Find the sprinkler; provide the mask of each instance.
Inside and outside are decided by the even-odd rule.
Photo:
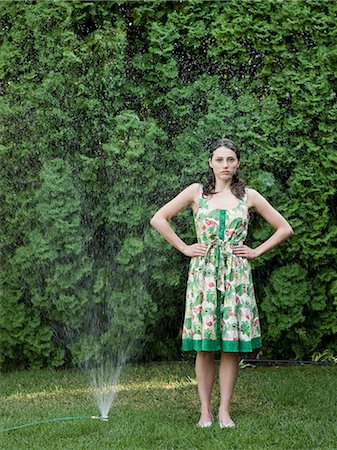
[[[108,421],[108,416],[91,416],[91,419],[104,421]]]

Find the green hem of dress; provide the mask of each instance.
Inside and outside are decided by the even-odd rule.
[[[247,353],[251,352],[256,349],[262,347],[262,341],[260,337],[257,337],[248,342],[244,341],[225,341],[213,340],[215,341],[207,340],[203,340],[183,339],[182,348],[183,351],[213,351],[236,352],[240,352]]]

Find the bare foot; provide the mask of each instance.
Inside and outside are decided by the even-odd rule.
[[[207,412],[203,412],[205,413],[201,413],[201,416],[199,421],[198,424],[199,427],[207,427],[211,426],[213,418],[211,413]]]
[[[234,427],[235,425],[234,421],[232,420],[228,411],[220,411],[219,409],[219,424],[221,428],[225,428]]]

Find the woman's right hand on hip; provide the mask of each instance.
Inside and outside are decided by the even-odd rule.
[[[187,245],[182,249],[182,253],[186,256],[192,257],[199,256],[205,256],[207,249],[207,245],[205,244],[200,243],[196,243],[191,245]]]

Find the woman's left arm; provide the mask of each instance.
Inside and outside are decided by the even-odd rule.
[[[253,249],[245,245],[232,246],[233,254],[251,259],[255,258],[269,251],[277,246],[286,239],[294,234],[293,230],[287,221],[260,193],[253,189],[247,189],[248,195],[248,204],[249,208],[253,208],[276,230],[274,234],[259,246]]]

